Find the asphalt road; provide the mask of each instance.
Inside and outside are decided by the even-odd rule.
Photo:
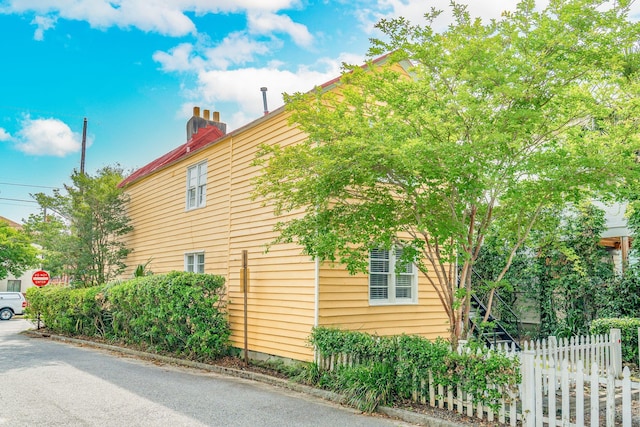
[[[302,394],[260,383],[203,371],[150,362],[101,350],[24,335],[19,333],[34,326],[25,320],[14,317],[11,321],[0,321],[0,426],[172,426],[254,426],[258,427],[351,426],[375,427],[404,426],[408,424],[376,416],[362,415],[357,411]]]

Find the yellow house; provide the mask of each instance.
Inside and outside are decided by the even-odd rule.
[[[373,255],[371,274],[350,275],[344,268],[321,263],[302,254],[300,247],[285,244],[266,247],[275,237],[273,226],[284,217],[275,218],[272,209],[251,198],[252,180],[260,171],[251,165],[260,144],[290,145],[303,141],[307,136],[288,122],[289,113],[282,107],[228,134],[217,112],[202,111],[196,106],[193,117],[187,122],[187,142],[133,173],[120,184],[131,197],[128,212],[134,229],[127,239],[127,246],[133,249],[126,262],[130,269],[126,273],[129,277],[136,266],[151,260],[149,267],[155,273],[183,270],[221,275],[226,278],[229,316],[234,347],[245,348],[244,296],[241,286],[242,252],[247,250],[250,273],[247,300],[246,342],[251,357],[275,356],[306,361],[312,360],[313,352],[307,341],[313,326],[332,326],[382,335],[401,334],[418,334],[432,339],[449,336],[447,317],[433,288],[414,268],[397,280],[399,292],[395,290],[396,278],[393,268],[376,270],[376,265],[393,262],[393,254],[379,253]],[[331,91],[334,80],[322,86]]]

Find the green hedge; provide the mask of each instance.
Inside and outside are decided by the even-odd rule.
[[[229,345],[230,330],[223,301],[224,291],[224,278],[219,276],[181,272],[172,272],[168,274],[141,277],[117,284],[78,289],[50,286],[39,289],[33,287],[26,292],[29,303],[26,315],[34,319],[39,312],[47,328],[56,333],[75,335],[94,336],[141,346],[198,360],[211,359],[226,353]]]
[[[640,326],[640,318],[602,318],[591,321],[590,329],[590,333],[594,335],[608,335],[612,328],[620,329],[621,333],[621,338],[622,356],[623,362],[638,364],[638,329]]]
[[[419,379],[427,379],[430,371],[437,386],[461,385],[463,390],[473,394],[475,400],[494,407],[498,398],[507,398],[507,391],[515,391],[520,381],[519,362],[517,358],[511,358],[499,353],[490,352],[485,347],[475,346],[471,352],[460,354],[451,350],[449,342],[442,339],[431,341],[422,337],[405,335],[386,337],[380,337],[358,332],[319,327],[313,330],[309,340],[322,357],[344,354],[350,355],[356,363],[351,366],[340,366],[332,372],[323,372],[319,366],[314,368],[318,373],[314,380],[316,384],[344,394],[349,398],[349,403],[366,411],[373,411],[378,404],[389,404],[396,400],[409,399],[414,389],[419,389]],[[503,392],[499,392],[493,385],[502,386]]]

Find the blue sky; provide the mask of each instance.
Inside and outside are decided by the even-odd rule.
[[[88,125],[85,170],[92,174],[101,167],[118,163],[126,170],[136,169],[186,141],[185,126],[194,106],[219,112],[231,131],[259,117],[263,114],[261,87],[267,86],[269,110],[282,106],[282,92],[306,91],[339,75],[341,62],[360,63],[365,59],[370,37],[377,37],[372,25],[381,18],[403,16],[417,22],[430,7],[448,9],[448,0],[137,0],[0,0],[0,149],[0,216],[20,222],[39,209],[29,195],[38,192],[48,193],[68,182],[74,168],[79,169],[83,120],[87,117]],[[466,0],[473,15],[487,18],[498,17],[502,10],[515,8],[516,0]],[[439,25],[448,23],[445,15]]]

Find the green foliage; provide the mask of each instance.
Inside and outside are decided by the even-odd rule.
[[[48,215],[32,215],[27,222],[26,227],[34,238],[45,248],[45,263],[50,264],[55,271],[61,270],[70,276],[73,284],[78,287],[101,285],[109,282],[125,269],[124,261],[130,251],[120,239],[132,230],[126,211],[127,197],[123,190],[117,187],[123,176],[122,170],[116,166],[101,168],[94,177],[75,170],[71,177],[72,185],[65,185],[66,194],[62,194],[59,190],[54,190],[53,197],[40,193],[33,196]]]
[[[134,277],[141,277],[149,275],[151,275],[154,273],[148,267],[152,260],[150,258],[146,263],[143,264],[139,264],[134,271],[133,276]]]
[[[27,295],[30,305],[26,314],[33,319],[39,312],[46,326],[54,332],[63,334],[97,336],[199,360],[214,358],[226,353],[230,331],[222,298],[224,294],[224,278],[220,276],[181,272],[172,272],[165,275],[147,276],[116,284],[78,289],[51,286],[29,289]]]
[[[101,310],[99,302],[96,298],[101,291],[99,287],[76,289],[54,286],[47,286],[42,288],[29,288],[26,293],[26,297],[29,302],[26,312],[27,318],[36,319],[38,312],[49,329],[58,333],[74,335],[96,336],[100,334],[99,327],[101,323]]]
[[[332,388],[346,396],[346,403],[359,409],[365,412],[373,412],[379,404],[385,404],[392,401],[393,386],[395,378],[395,371],[390,363],[375,362],[368,364],[358,365],[351,367],[340,367],[336,372],[335,379]]]
[[[41,248],[42,260],[41,258],[42,268],[50,273],[51,277],[60,277],[65,274],[65,263],[68,262],[67,257],[73,237],[67,231],[67,227],[62,220],[54,215],[43,214],[30,215],[24,226],[25,233],[27,233],[34,243],[38,244]]]
[[[31,241],[27,235],[20,230],[15,229],[9,225],[6,221],[0,220],[0,280],[6,278],[10,273],[17,277],[21,276],[25,270],[33,266],[37,265],[38,261],[36,257],[38,251],[31,245]]]
[[[365,411],[373,411],[378,404],[390,404],[396,399],[405,399],[421,387],[420,379],[427,379],[430,372],[436,385],[460,385],[465,392],[471,393],[478,402],[494,406],[498,398],[505,397],[506,390],[513,390],[519,382],[519,361],[497,353],[490,352],[484,347],[474,347],[472,352],[460,354],[451,350],[450,343],[441,339],[430,341],[422,337],[405,335],[390,337],[378,337],[359,332],[319,327],[312,331],[310,341],[320,355],[326,357],[347,354],[354,362],[348,366],[338,365],[334,371],[328,373],[315,364],[313,374],[308,376],[319,385],[347,395],[349,403]],[[504,391],[499,393],[494,386],[502,386]]]
[[[621,333],[622,356],[623,362],[639,364],[638,343],[638,329],[640,326],[640,318],[602,318],[592,321],[590,328],[590,333],[596,335],[604,334],[608,335],[611,328],[620,329]]]
[[[640,263],[627,266],[623,275],[610,283],[597,294],[598,302],[598,317],[608,318],[619,317],[640,317]]]
[[[427,26],[415,26],[403,18],[381,21],[377,26],[387,41],[374,40],[370,55],[394,52],[379,63],[347,67],[335,91],[322,90],[285,97],[294,123],[309,135],[308,141],[284,147],[263,145],[255,164],[265,169],[255,181],[255,195],[273,204],[276,214],[303,211],[277,225],[278,242],[295,242],[317,259],[344,263],[351,272],[368,270],[368,249],[401,244],[423,272],[437,270],[442,281],[434,287],[452,326],[453,342],[462,334],[454,297],[459,282],[466,284],[483,241],[493,223],[499,223],[503,236],[510,236],[509,254],[517,250],[547,209],[592,198],[612,198],[638,183],[637,153],[640,147],[637,129],[639,79],[629,78],[628,51],[640,38],[640,27],[629,20],[627,2],[617,2],[604,11],[599,0],[564,0],[551,2],[543,11],[535,10],[532,0],[522,0],[516,10],[486,24],[471,17],[464,6],[453,3],[454,23],[441,33],[431,27],[439,12],[427,12]],[[460,274],[444,264],[458,260]],[[508,270],[512,258],[506,256],[502,271]],[[403,65],[410,75],[397,71]]]
[[[514,285],[514,291],[535,301],[541,320],[538,336],[543,337],[551,335],[562,337],[587,334],[589,323],[618,304],[628,304],[636,297],[625,294],[615,294],[619,290],[633,287],[628,280],[623,283],[615,277],[612,261],[606,250],[598,243],[605,228],[604,211],[591,203],[582,204],[545,211],[546,227],[533,231],[528,241],[515,257],[514,268],[504,278]],[[495,266],[500,264],[504,255],[504,241],[494,235],[485,242],[477,266],[482,276],[489,280],[498,274]],[[515,296],[503,288],[508,299],[515,302]]]

